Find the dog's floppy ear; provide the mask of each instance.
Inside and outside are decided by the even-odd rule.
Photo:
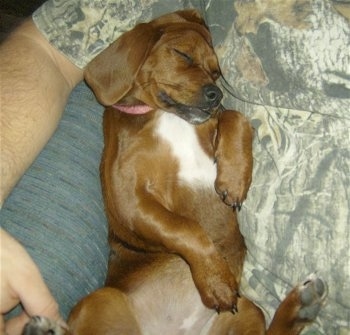
[[[84,74],[85,80],[92,89],[100,103],[106,106],[114,104],[126,95],[132,87],[135,77],[145,60],[150,50],[160,37],[161,32],[156,30],[152,25],[145,23],[138,25],[130,31],[125,33],[90,62],[85,69]]]

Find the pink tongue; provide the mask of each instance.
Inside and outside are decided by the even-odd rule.
[[[122,105],[114,104],[112,106],[122,112],[129,114],[144,114],[152,110],[154,109],[147,105],[131,105],[133,106],[126,105]]]

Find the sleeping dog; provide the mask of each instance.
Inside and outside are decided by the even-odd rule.
[[[83,299],[73,310],[69,319],[70,332],[75,335],[92,335],[119,334],[136,335],[189,334],[198,335],[243,334],[296,335],[316,317],[325,297],[325,286],[321,279],[313,275],[304,282],[293,289],[280,305],[267,331],[264,316],[257,306],[239,293],[239,288],[246,248],[237,220],[237,213],[246,197],[251,182],[252,170],[252,146],[253,130],[246,118],[237,111],[226,110],[221,106],[222,92],[215,83],[221,74],[208,29],[199,14],[191,9],[166,15],[145,24],[140,24],[122,36],[88,65],[85,72],[85,77],[99,101],[107,107],[104,117],[104,131],[105,145],[101,166],[101,175],[106,211],[109,223],[109,237],[111,252],[106,286]]]

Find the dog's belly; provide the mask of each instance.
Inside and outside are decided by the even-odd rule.
[[[149,278],[135,290],[129,293],[129,297],[138,320],[143,335],[165,334],[178,335],[206,335],[208,332],[217,314],[203,305],[197,290],[193,282],[188,266],[183,260],[176,256],[169,256],[167,263],[158,271],[151,274]]]
[[[177,116],[170,113],[164,112],[159,118],[157,126],[155,130],[156,134],[170,145],[173,154],[177,159],[179,163],[178,180],[183,183],[191,185],[192,188],[203,187],[214,188],[214,183],[216,176],[216,167],[213,160],[206,154],[201,146],[194,126]]]

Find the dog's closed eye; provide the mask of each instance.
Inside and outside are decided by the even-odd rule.
[[[188,54],[189,53],[183,52],[175,48],[173,49],[175,53],[185,60],[189,65],[192,65],[194,61],[193,62],[193,58]]]

